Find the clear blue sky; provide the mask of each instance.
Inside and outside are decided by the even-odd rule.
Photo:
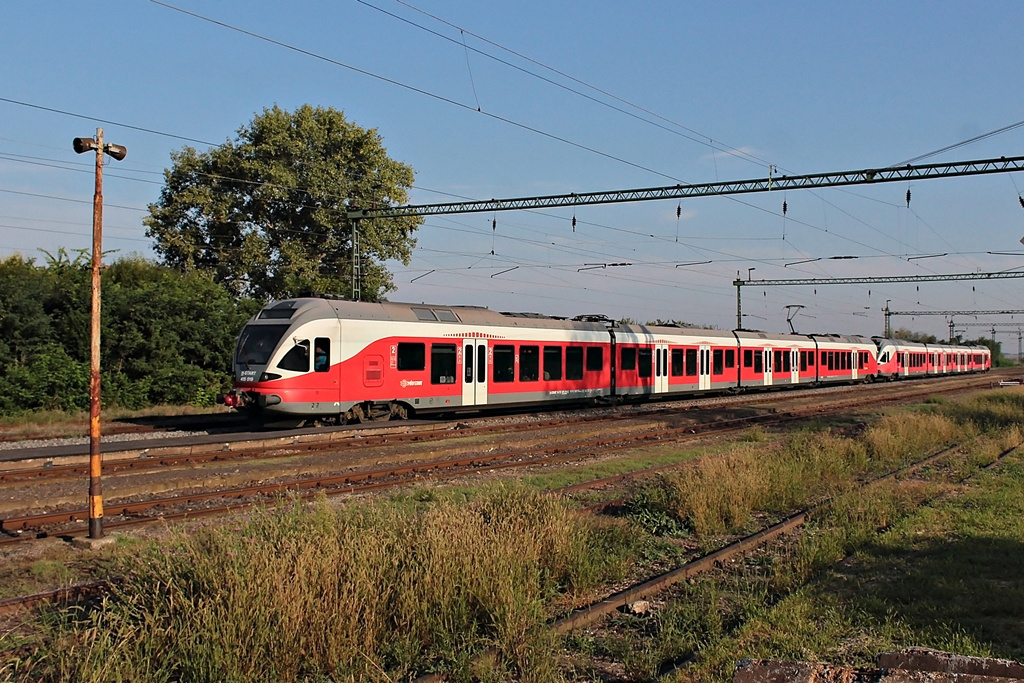
[[[299,2],[171,0],[171,5],[304,51],[289,49],[145,0],[112,0],[101,3],[8,0],[0,6],[0,256],[90,248],[93,157],[73,154],[70,141],[104,127],[106,139],[128,147],[128,159],[105,168],[105,250],[152,255],[141,220],[158,195],[171,152],[187,144],[202,148],[225,141],[266,106],[330,105],[364,127],[378,128],[391,155],[416,169],[415,203],[557,194],[765,177],[770,163],[789,174],[843,171],[898,163],[1024,120],[1022,89],[1024,2],[898,2],[547,2],[485,3],[456,0]],[[398,289],[391,300],[477,305],[560,315],[598,313],[640,320],[673,319],[730,328],[735,325],[735,277],[786,278],[985,272],[1024,267],[1024,256],[988,255],[992,251],[1024,253],[1023,173],[861,187],[695,199],[669,202],[427,218],[410,265],[392,264]],[[803,305],[794,321],[798,330],[880,334],[885,301],[895,310],[1024,309],[1024,280],[856,286],[744,288],[745,326],[786,331],[786,305]],[[921,161],[927,163],[1024,155],[1023,126]],[[944,336],[948,328],[943,317],[894,318],[895,325]],[[1015,331],[998,336],[1007,351],[1017,351]],[[592,268],[600,263],[632,263],[626,267]],[[969,338],[988,333],[968,326]]]

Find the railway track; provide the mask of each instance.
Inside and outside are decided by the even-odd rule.
[[[653,599],[678,582],[689,580],[726,565],[732,560],[771,543],[797,530],[831,503],[832,499],[827,499],[751,534],[735,540],[719,549],[695,558],[683,564],[609,595],[587,606],[575,610],[565,616],[549,621],[546,627],[560,635],[587,628],[639,601]],[[960,444],[954,444],[906,466],[863,482],[858,486],[859,490],[904,478],[943,459],[960,448]],[[992,462],[980,468],[965,479],[973,477],[977,472],[994,468],[1024,444],[1020,444],[1004,451]],[[415,683],[440,683],[448,678],[441,672],[425,675],[415,679]],[[497,649],[491,648],[477,656],[477,660],[495,660],[501,656]],[[672,670],[682,668],[694,661],[693,657],[667,663]],[[661,676],[669,672],[662,669]]]
[[[548,622],[547,627],[560,634],[588,627],[638,601],[653,598],[676,583],[693,578],[727,563],[734,558],[771,543],[796,530],[832,501],[825,500],[747,536],[740,538],[717,550],[694,558],[686,563],[611,594],[585,607],[577,609],[565,616]],[[38,607],[45,603],[67,603],[96,598],[106,592],[117,578],[87,582],[59,589],[0,601],[0,617]],[[861,483],[860,490],[886,482],[904,478],[923,468],[935,463],[959,448],[957,443],[903,467]],[[1003,451],[993,462],[982,467],[977,471],[993,469],[1020,446]],[[446,678],[442,672],[417,678],[417,683],[438,683]],[[580,488],[572,485],[552,492],[558,494]],[[607,480],[602,479],[584,483],[590,486],[603,485]],[[499,654],[493,649],[479,656],[493,658]],[[671,663],[676,668],[686,665],[690,660]],[[583,511],[590,514],[597,507]]]
[[[553,465],[653,443],[672,443],[703,436],[726,433],[759,425],[769,426],[802,419],[835,415],[861,405],[864,399],[858,392],[831,394],[829,402],[815,401],[813,405],[786,412],[769,412],[738,418],[709,421],[694,419],[679,425],[651,421],[679,411],[661,407],[643,413],[560,417],[530,423],[531,433],[585,425],[596,431],[614,424],[611,434],[544,438],[547,444],[531,443],[484,450],[476,439],[509,432],[509,424],[480,424],[476,427],[385,434],[359,439],[331,439],[289,444],[275,443],[275,450],[268,455],[266,444],[250,450],[181,455],[143,461],[116,461],[129,476],[151,467],[186,466],[220,462],[228,458],[260,458],[261,463],[325,450],[340,459],[347,453],[365,453],[382,447],[395,448],[425,447],[454,438],[462,439],[459,456],[419,459],[384,466],[358,468],[338,473],[337,465],[324,475],[277,478],[254,485],[189,488],[185,493],[162,497],[152,496],[105,500],[105,527],[112,531],[155,521],[223,514],[289,494],[304,496],[361,494],[429,479],[450,479],[486,470],[522,469],[542,465]],[[0,521],[0,545],[53,536],[73,537],[85,533],[86,508],[63,505],[39,512],[7,513]],[[945,392],[956,393],[964,390],[963,378],[944,387],[922,383],[898,385],[883,395],[870,393],[871,408],[895,401],[911,401]],[[0,479],[7,486],[16,486],[26,478],[67,477],[83,473],[79,465],[4,472]],[[804,398],[802,393],[788,398]],[[109,474],[112,465],[104,464]]]
[[[362,446],[376,446],[388,442],[440,440],[475,435],[484,435],[507,429],[510,420],[521,419],[521,414],[466,416],[457,420],[378,423],[356,427],[292,430],[281,433],[249,432],[121,443],[103,444],[104,472],[127,470],[139,471],[166,466],[212,462],[268,453],[294,446],[296,452],[337,449],[344,450],[362,440]],[[598,421],[633,419],[643,416],[674,415],[681,411],[724,406],[766,406],[841,393],[856,397],[865,393],[882,396],[910,391],[909,387],[920,388],[926,393],[947,393],[951,382],[962,391],[992,385],[992,375],[929,378],[911,383],[831,386],[799,391],[780,390],[762,394],[725,395],[659,403],[631,404],[627,406],[551,413],[529,420],[531,429]],[[10,449],[0,452],[0,483],[52,477],[81,475],[88,456],[87,443],[40,448]]]

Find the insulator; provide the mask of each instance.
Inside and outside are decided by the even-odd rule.
[[[911,190],[907,188],[906,195],[906,202],[908,208],[910,203],[911,197]]]
[[[677,220],[680,218],[681,214],[681,202],[678,206],[677,204],[677,209],[676,214]],[[1022,205],[1024,205],[1024,199],[1022,199]]]
[[[496,230],[496,218],[493,218],[492,221],[492,231]]]
[[[787,202],[784,200],[782,207],[782,211],[783,215],[786,215],[788,206],[787,207]]]
[[[572,227],[572,231],[575,232],[577,221],[576,217],[574,216],[573,215],[571,223]]]
[[[1023,209],[1024,207],[1024,197],[1023,197],[1019,195],[1018,199],[1022,207]]]

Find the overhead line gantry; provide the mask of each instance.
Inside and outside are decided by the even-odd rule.
[[[793,176],[785,175],[729,182],[689,184],[587,193],[575,193],[517,198],[373,208],[348,207],[347,217],[354,220],[362,219],[471,213],[676,199],[695,197],[755,193],[779,190],[806,189],[892,182],[906,180],[954,177],[1019,171],[1024,170],[1024,156],[972,161],[892,167]]]
[[[895,166],[830,173],[774,176],[771,172],[764,178],[727,182],[688,184],[609,191],[432,204],[362,208],[350,202],[346,215],[352,221],[353,237],[353,298],[359,299],[359,273],[358,222],[366,219],[475,213],[647,201],[768,192],[775,190],[807,189],[894,182],[900,181],[991,174],[1024,170],[1024,156],[958,162]]]
[[[744,280],[739,278],[733,281],[737,294],[737,328],[742,328],[741,287],[746,286],[792,286],[858,284],[895,283],[938,281],[985,280],[994,279],[1015,279],[1024,278],[1024,271],[1000,271],[987,273],[967,273],[936,275],[857,277],[835,278],[825,278]],[[889,336],[889,315],[886,319],[885,337]]]
[[[954,316],[960,316],[971,315],[975,316],[1002,315],[1020,315],[1024,314],[1024,310],[957,310],[935,311],[891,311],[887,304],[883,311],[885,318],[885,336],[888,337],[890,333],[890,318],[893,316],[925,316],[940,315],[949,318],[949,337],[951,341],[954,337],[954,328],[956,325],[953,319]],[[1021,323],[1007,323],[1020,325]],[[962,323],[962,325],[970,323]]]

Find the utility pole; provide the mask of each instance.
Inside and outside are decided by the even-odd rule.
[[[351,300],[359,302],[361,300],[360,279],[360,261],[358,241],[359,235],[359,218],[352,218],[352,273]]]
[[[103,154],[106,153],[120,162],[126,156],[126,147],[113,144],[103,144],[103,128],[97,128],[96,138],[74,138],[73,150],[80,154],[90,150],[96,150],[94,203],[93,207],[91,310],[90,423],[89,539],[97,540],[103,538],[103,512],[101,474],[101,385],[100,362],[102,231],[102,180]]]

